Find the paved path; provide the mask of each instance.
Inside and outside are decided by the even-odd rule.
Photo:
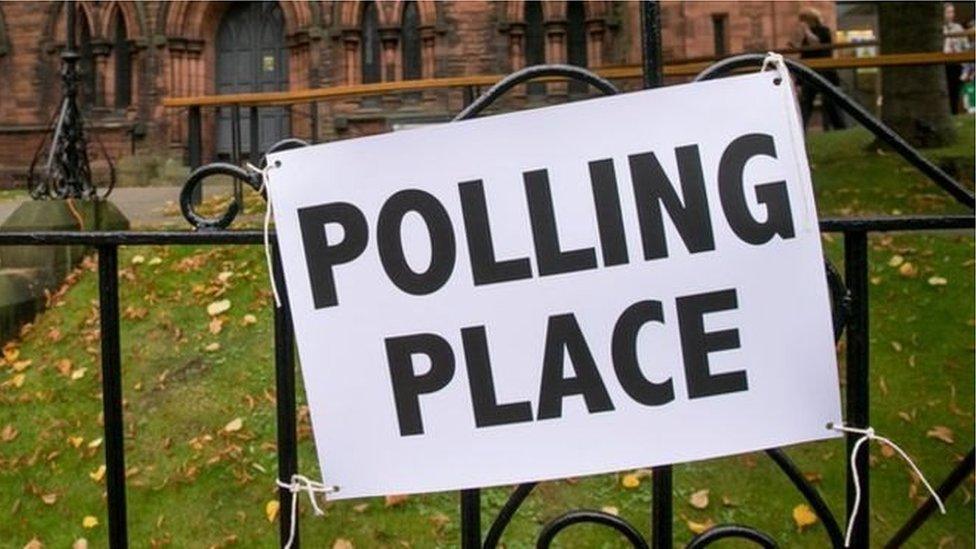
[[[134,227],[172,223],[185,223],[181,215],[167,216],[162,213],[168,202],[177,203],[180,187],[125,187],[114,189],[109,198],[128,218]],[[0,223],[7,218],[25,198],[0,201]]]

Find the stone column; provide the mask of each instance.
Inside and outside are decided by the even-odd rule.
[[[345,85],[351,85],[360,83],[361,79],[360,60],[360,34],[358,30],[353,29],[342,31],[342,41],[344,48]]]
[[[590,68],[598,68],[603,66],[604,37],[605,27],[603,20],[591,20],[586,22],[587,44],[587,60]]]
[[[420,28],[422,69],[421,77],[425,79],[435,78],[435,62],[436,58],[435,45],[435,37],[436,33],[433,26],[424,26]]]
[[[545,23],[546,35],[546,64],[552,64],[554,63],[563,64],[567,63],[566,43],[566,23],[563,21],[549,21]],[[567,81],[549,82],[546,87],[547,93],[557,96],[565,96],[569,90]]]
[[[511,65],[511,72],[515,72],[525,67],[524,39],[524,24],[518,23],[512,23],[508,31],[509,37],[509,58]],[[512,95],[523,100],[527,93],[525,85],[518,85],[511,92]]]
[[[382,78],[384,82],[402,81],[402,59],[399,53],[399,47],[400,32],[399,28],[384,28],[380,30],[380,36],[382,47],[382,52],[381,57],[383,65]],[[399,107],[402,101],[402,95],[399,93],[390,93],[383,96],[382,101],[386,109],[395,109]]]
[[[93,59],[93,69],[95,73],[94,81],[95,83],[94,95],[92,103],[95,108],[103,108],[107,105],[113,104],[107,101],[106,96],[114,97],[114,87],[107,94],[107,79],[109,63],[109,57],[111,53],[111,44],[103,41],[91,43]]]

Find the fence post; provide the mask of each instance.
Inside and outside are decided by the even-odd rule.
[[[667,549],[673,546],[673,532],[672,517],[673,511],[672,492],[673,488],[672,468],[669,464],[652,468],[652,487],[651,524],[652,548],[657,549]],[[658,1],[646,1],[641,3],[643,87],[646,89],[660,86],[663,82],[661,52],[660,7]]]
[[[98,245],[99,304],[103,406],[106,472],[105,476],[107,492],[109,545],[112,549],[122,549],[127,547],[127,520],[125,486],[124,436],[123,420],[119,322],[118,270],[118,247],[113,244]]]
[[[461,490],[460,496],[461,516],[461,545],[462,549],[481,549],[480,499],[480,489],[471,489]]]
[[[673,533],[672,516],[673,512],[672,491],[672,468],[669,464],[653,468],[652,477],[652,549],[666,549],[673,546]]]
[[[660,3],[656,1],[645,1],[641,3],[642,47],[643,81],[644,88],[651,88],[659,86],[663,83],[663,68],[661,50]]]
[[[868,256],[867,233],[859,230],[844,232],[845,264],[845,280],[851,296],[850,315],[847,329],[846,362],[846,422],[852,426],[866,429],[869,425],[869,322],[868,299]],[[863,450],[857,457],[855,464],[860,480],[861,499],[851,538],[853,547],[869,547],[870,513],[869,451]],[[846,499],[849,519],[852,513],[856,487],[852,475],[848,471]],[[851,433],[846,436],[848,461],[855,443],[860,435]]]
[[[236,165],[240,165],[242,158],[242,146],[241,113],[240,105],[234,103],[231,107],[231,162]],[[238,179],[234,178],[232,182],[234,200],[239,207],[243,208],[242,199],[242,192],[241,183]]]
[[[188,153],[188,160],[191,171],[195,170],[202,165],[202,136],[201,107],[197,105],[189,107],[188,114],[188,135],[187,139]],[[199,205],[202,200],[202,185],[194,187],[192,201],[194,205]]]
[[[310,136],[310,140],[312,144],[316,144],[318,142],[319,134],[319,123],[318,102],[313,100],[310,104],[310,123],[311,127]]]
[[[251,106],[249,110],[249,153],[248,158],[251,163],[257,165],[261,155],[259,133],[259,125],[258,106]]]
[[[291,315],[278,244],[275,237],[271,245],[273,257],[273,277],[281,299],[281,307],[274,308],[274,338],[276,398],[278,479],[289,483],[291,478],[298,470],[296,413],[294,341]],[[288,539],[291,527],[290,511],[294,495],[287,489],[279,487],[280,516],[279,527],[280,546],[284,547]],[[300,520],[296,513],[296,535],[291,548],[297,549],[301,546],[298,527]]]

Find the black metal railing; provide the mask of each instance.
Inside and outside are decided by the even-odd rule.
[[[200,216],[194,209],[192,197],[209,175],[225,174],[256,190],[262,190],[260,176],[232,164],[213,164],[194,170],[182,191],[181,207],[196,231],[46,232],[0,233],[0,245],[93,245],[98,255],[105,446],[109,542],[112,549],[127,547],[127,538],[120,343],[118,250],[121,245],[262,245],[264,233],[254,230],[227,230],[238,212],[233,202],[225,214],[213,219]],[[844,270],[843,278],[828,262],[825,271],[830,289],[836,339],[846,330],[846,421],[853,426],[870,425],[868,235],[892,231],[936,231],[974,228],[974,215],[961,215],[873,217],[851,219],[829,218],[820,221],[820,231],[843,234]],[[278,478],[289,479],[298,472],[294,338],[289,305],[276,240],[272,234],[273,278],[281,291],[282,305],[274,313],[274,357],[276,397]],[[616,530],[635,548],[665,548],[673,546],[673,481],[670,465],[653,468],[649,534],[618,516],[599,511],[573,509],[541,526],[536,546],[547,547],[567,528],[580,523],[593,523]],[[818,87],[853,117],[962,204],[973,208],[973,195],[843,93],[807,67],[791,60],[787,66],[802,82]],[[473,489],[460,491],[460,546],[466,549],[498,547],[512,518],[535,488],[536,482],[517,486],[485,531],[481,519],[481,490]],[[617,93],[612,84],[578,66],[531,67],[511,75],[469,105],[457,119],[474,117],[508,89],[538,76],[559,76],[587,82],[606,94]],[[831,547],[843,547],[841,523],[820,495],[781,448],[765,451],[819,516]],[[704,547],[720,539],[740,538],[768,548],[777,546],[772,536],[746,525],[723,524],[695,536],[687,547]],[[859,475],[862,500],[852,546],[868,547],[870,538],[868,453],[861,453],[852,465]],[[899,547],[930,517],[935,507],[931,497],[885,545]],[[761,65],[762,55],[744,55],[721,61],[699,75],[698,80],[720,76],[734,69]],[[957,488],[974,469],[973,450],[937,488],[943,498]],[[292,525],[290,513],[282,513],[279,523],[281,544],[286,542]],[[278,493],[281,509],[289,509],[295,495],[283,487]],[[847,514],[851,510],[856,477],[847,474]],[[304,146],[302,141],[290,140],[283,147]],[[847,436],[848,450],[857,437]],[[190,137],[194,135],[192,115]]]

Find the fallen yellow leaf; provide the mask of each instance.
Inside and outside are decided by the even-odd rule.
[[[49,494],[45,494],[41,495],[41,498],[44,503],[48,505],[53,505],[57,500],[58,496],[54,492]]]
[[[613,506],[605,506],[601,508],[601,511],[610,515],[617,516],[619,515],[619,510],[617,507]]]
[[[225,271],[218,274],[217,278],[221,283],[225,283],[232,277],[234,273],[229,271]]]
[[[208,329],[211,334],[215,335],[219,334],[222,330],[223,322],[219,317],[213,317],[210,321],[208,325]]]
[[[214,352],[220,349],[220,343],[216,342],[214,342],[209,344],[204,347],[204,350],[208,352]]]
[[[70,379],[73,380],[78,380],[82,378],[87,373],[87,368],[82,367],[75,370],[71,372]]]
[[[641,482],[639,476],[633,473],[630,473],[623,476],[621,482],[622,486],[629,489],[633,489],[639,487]]]
[[[32,364],[32,360],[29,359],[17,361],[13,363],[12,367],[15,372],[21,372],[23,371]]]
[[[333,544],[332,549],[354,549],[354,546],[351,541],[343,538],[337,538]]]
[[[704,509],[708,507],[709,503],[709,489],[703,489],[695,492],[691,495],[688,501],[691,506],[697,509]]]
[[[103,438],[98,438],[93,440],[88,443],[88,448],[95,449],[93,448],[98,448],[102,443],[103,442]]]
[[[265,514],[267,518],[268,522],[273,522],[277,519],[279,512],[280,508],[280,504],[278,500],[269,500],[265,506]]]
[[[804,504],[800,504],[793,508],[792,515],[795,523],[796,523],[798,530],[802,531],[805,528],[813,525],[817,523],[818,519],[816,515],[808,505]]]
[[[215,316],[227,311],[231,308],[231,304],[230,300],[225,299],[218,301],[212,303],[207,306],[207,313],[211,316]]]
[[[918,269],[910,262],[904,262],[898,269],[899,274],[905,277],[911,278],[915,277],[918,273]]]
[[[78,436],[69,436],[67,440],[69,444],[78,449],[84,441],[84,437]]]
[[[886,458],[894,457],[895,451],[890,445],[882,443],[880,447],[881,454]]]
[[[892,267],[898,267],[904,263],[904,257],[896,254],[891,257],[888,262],[888,265]]]
[[[408,496],[404,495],[386,495],[385,498],[385,507],[391,507],[399,505],[407,501]]]
[[[234,419],[227,423],[223,429],[223,431],[229,433],[236,432],[241,430],[243,426],[243,419],[239,417]]]
[[[12,345],[13,344],[9,344],[3,348],[3,357],[8,363],[12,363],[17,360],[20,354],[20,350]]]
[[[82,522],[82,526],[87,529],[91,529],[98,526],[99,522],[97,518],[93,516],[89,515],[84,517]]]
[[[98,467],[95,471],[89,473],[89,477],[96,482],[101,482],[105,475],[106,470],[106,466],[103,464]]]
[[[947,279],[943,277],[937,276],[933,276],[928,279],[928,284],[935,286],[943,286],[947,285]]]
[[[954,444],[953,432],[949,427],[938,425],[931,428],[926,434],[928,437],[937,439],[949,444]]]
[[[257,321],[256,316],[252,314],[245,314],[242,320],[242,324],[245,325],[251,325],[256,323]]]
[[[0,432],[0,441],[9,442],[13,440],[18,436],[19,432],[12,424],[6,424]]]
[[[698,522],[690,520],[686,520],[686,524],[689,530],[695,534],[701,534],[705,532],[715,526],[714,520],[707,519],[702,522]]]
[[[16,388],[20,388],[24,385],[26,377],[24,373],[20,373],[13,376],[9,381],[10,384]]]
[[[36,538],[32,538],[24,547],[23,549],[43,549],[44,545],[40,540]]]
[[[141,255],[136,255],[132,257],[131,262],[133,264],[141,264],[145,263],[145,257]]]
[[[163,260],[159,257],[157,256],[149,260],[148,264],[151,265],[157,265],[161,264]]]

